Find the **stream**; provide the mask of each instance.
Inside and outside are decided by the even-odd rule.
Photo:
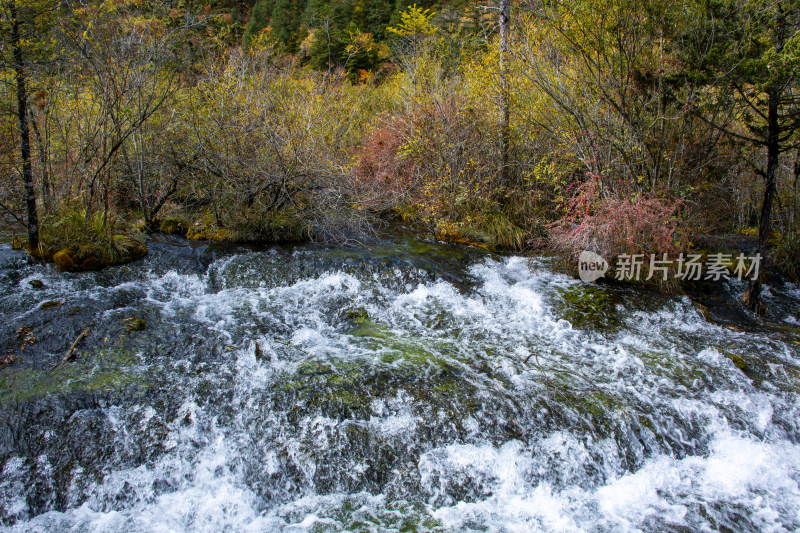
[[[352,246],[233,247],[160,236],[148,243],[150,254],[137,262],[95,273],[62,274],[6,246],[0,246],[0,357],[14,353],[17,361],[0,369],[0,528],[10,531],[135,532],[399,531],[588,532],[787,532],[800,530],[800,286],[782,282],[765,290],[775,318],[771,325],[709,323],[688,298],[610,284],[588,284],[553,271],[548,259],[500,256],[405,235]],[[88,328],[73,357],[59,365],[72,343]],[[732,280],[723,287],[734,298],[745,285]]]

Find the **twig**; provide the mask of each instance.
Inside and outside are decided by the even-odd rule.
[[[88,327],[79,334],[65,354],[61,361],[54,366],[53,369],[54,370],[59,367],[64,363],[73,359],[75,355],[75,351],[77,346],[91,331],[91,327]]]

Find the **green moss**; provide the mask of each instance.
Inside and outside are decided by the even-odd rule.
[[[748,370],[748,366],[746,362],[740,355],[731,352],[723,351],[724,355],[732,361],[740,370],[744,371]]]
[[[800,340],[800,327],[795,325],[767,323],[765,327],[772,331],[782,333],[791,336],[795,337],[794,343],[797,344],[797,340]]]
[[[355,328],[350,331],[350,335],[360,339],[360,344],[375,353],[380,354],[380,360],[385,363],[394,364],[400,360],[414,364],[422,364],[430,362],[440,363],[442,359],[431,351],[426,344],[418,340],[395,334],[385,326],[366,317],[359,317],[354,320]],[[435,346],[437,353],[453,351],[448,343],[440,343]]]
[[[217,241],[226,240],[230,237],[230,233],[226,228],[208,227],[195,226],[188,229],[186,235],[188,239],[195,240],[208,240]]]
[[[185,220],[177,218],[167,218],[159,222],[159,231],[169,235],[179,235],[186,236],[189,225]]]
[[[119,235],[113,235],[109,241],[105,242],[73,245],[62,249],[52,255],[52,259],[61,271],[72,272],[95,271],[111,266],[124,264],[135,260],[147,254],[147,248],[143,240],[137,236]]]
[[[136,360],[135,355],[127,350],[116,348],[100,350],[92,355],[85,355],[78,362],[65,363],[50,371],[46,371],[27,368],[7,368],[0,371],[0,403],[9,403],[24,402],[36,396],[65,394],[74,391],[90,391],[116,389],[132,384],[141,382],[141,377],[132,371],[131,367]]]
[[[143,319],[134,317],[135,318],[131,318],[125,319],[127,332],[134,332],[141,331],[147,329],[148,325]]]
[[[337,362],[308,361],[302,364],[295,373],[287,377],[278,390],[290,396],[289,404],[294,405],[295,416],[303,416],[317,410],[332,418],[368,418],[371,413],[372,400],[394,398],[402,390],[406,392],[415,400],[446,411],[448,416],[463,417],[465,413],[474,412],[481,408],[476,389],[463,378],[462,372],[455,367],[439,361],[430,361],[424,365],[410,364],[407,359],[405,364],[398,366],[379,361]]]
[[[349,332],[349,334],[355,337],[369,337],[379,339],[389,339],[390,333],[387,327],[369,319],[368,316],[362,316],[354,319],[353,321],[356,327]]]
[[[64,303],[61,301],[46,301],[41,304],[40,307],[41,310],[47,310],[59,307]]]
[[[445,531],[440,523],[431,517],[424,503],[388,500],[385,507],[364,507],[363,502],[358,500],[358,496],[348,497],[337,509],[332,509],[322,516],[328,517],[328,512],[337,525],[323,522],[319,522],[313,525],[310,531],[314,533],[324,533],[337,531],[397,531],[403,533],[414,533],[418,531]]]
[[[366,396],[358,393],[362,376],[360,367],[351,363],[342,363],[336,364],[313,360],[301,363],[294,374],[288,378],[277,390],[290,393],[306,406],[313,408],[320,408],[325,412],[332,414],[362,412],[368,408],[370,400]]]
[[[570,408],[587,426],[593,432],[599,431],[603,435],[610,435],[614,432],[618,415],[630,416],[626,406],[620,399],[602,390],[597,389],[586,391],[567,386],[557,386],[554,390],[557,401],[564,406]]]
[[[442,341],[429,341],[400,335],[381,324],[369,319],[361,309],[354,309],[347,312],[352,319],[351,342],[369,354],[357,360],[329,360],[309,359],[301,363],[294,372],[287,374],[279,388],[282,405],[289,407],[293,417],[308,416],[309,412],[319,411],[332,418],[362,418],[371,416],[371,405],[374,400],[395,398],[401,390],[418,402],[460,421],[466,414],[477,412],[481,407],[479,394],[469,378],[475,372],[465,370],[466,363],[457,359],[459,352],[452,344]]]
[[[650,371],[655,374],[663,376],[680,383],[690,389],[693,383],[697,380],[703,381],[706,377],[705,372],[687,361],[672,353],[664,351],[643,351],[630,347],[628,349],[632,355],[639,357],[648,367]]]
[[[594,329],[606,331],[615,331],[621,326],[622,320],[617,307],[621,302],[619,295],[593,284],[580,284],[559,291],[560,300],[554,301],[554,309],[558,317],[568,321],[575,327],[583,329]]]
[[[346,309],[345,314],[346,318],[354,323],[358,324],[366,322],[370,319],[367,311],[362,307],[353,309]]]
[[[582,397],[580,404],[580,409],[585,412],[590,414],[594,418],[606,417],[608,413],[612,413],[621,409],[622,405],[618,399],[610,396],[600,391],[596,391]]]
[[[436,238],[446,242],[478,247],[488,251],[493,251],[494,247],[490,240],[489,235],[472,226],[466,227],[460,224],[455,224],[445,221],[440,221],[436,226],[435,234]]]
[[[87,215],[85,210],[66,208],[42,218],[40,226],[40,244],[35,250],[28,247],[28,252],[38,259],[54,262],[63,271],[76,272],[98,270],[110,266],[124,264],[139,258],[147,253],[147,247],[139,231],[110,213],[96,212]]]

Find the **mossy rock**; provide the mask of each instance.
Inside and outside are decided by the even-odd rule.
[[[360,345],[367,348],[376,353],[381,353],[379,358],[383,363],[394,364],[401,360],[414,365],[445,364],[445,360],[434,353],[448,353],[453,357],[458,358],[457,351],[453,350],[451,345],[447,342],[435,343],[435,346],[430,346],[421,340],[398,334],[390,330],[387,326],[372,320],[367,317],[358,317],[353,320],[353,327],[347,333],[355,338]]]
[[[349,332],[356,344],[376,355],[353,361],[309,359],[301,363],[293,373],[287,375],[279,387],[286,405],[301,406],[296,412],[298,416],[317,410],[332,418],[369,418],[371,410],[373,400],[394,398],[402,390],[413,399],[451,417],[457,417],[476,412],[481,408],[480,395],[469,379],[470,374],[459,361],[439,354],[448,350],[446,346],[436,346],[436,350],[429,350],[426,342],[394,333],[383,325],[363,317],[356,307],[354,315],[354,329]]]
[[[42,289],[46,286],[44,284],[41,280],[35,279],[30,281],[29,280],[29,285],[33,288],[39,290],[37,289]]]
[[[317,410],[327,416],[341,419],[369,417],[373,400],[394,398],[402,390],[415,400],[453,417],[476,412],[481,406],[479,394],[460,369],[451,363],[434,358],[421,361],[413,355],[392,362],[362,360],[357,362],[309,360],[302,363],[293,374],[288,374],[282,384],[277,388],[287,405],[295,406],[294,415],[302,416]]]
[[[53,255],[53,261],[61,271],[70,272],[75,272],[87,270],[95,270],[99,269],[100,261],[98,256],[90,253],[78,245],[60,250]]]
[[[47,310],[59,307],[63,305],[63,301],[47,301],[43,303],[42,303],[40,307],[41,310]]]
[[[488,251],[492,251],[490,246],[487,242],[482,242],[481,236],[474,232],[467,236],[461,229],[449,224],[439,224],[434,233],[436,238],[442,241],[450,243],[467,245],[477,247]]]
[[[357,308],[352,308],[345,310],[345,315],[348,320],[354,323],[358,324],[366,322],[369,320],[369,313],[362,307]]]
[[[338,509],[332,510],[331,515],[337,524],[337,528],[330,527],[321,522],[310,530],[315,533],[338,531],[397,531],[402,532],[433,531],[443,531],[444,529],[438,521],[431,516],[424,503],[418,502],[409,502],[405,500],[388,500],[385,505],[367,508],[362,504],[361,495],[356,494],[347,496]]]
[[[224,228],[208,227],[191,227],[187,229],[186,238],[193,240],[228,240],[230,236],[230,231]]]
[[[168,218],[163,220],[159,224],[159,231],[165,234],[185,236],[187,235],[189,225],[183,220],[176,218]]]
[[[559,291],[562,300],[555,302],[554,308],[558,317],[568,321],[575,327],[583,329],[590,329],[615,331],[622,325],[622,319],[616,306],[622,302],[619,294],[592,284],[581,284]]]
[[[54,254],[58,252],[58,249],[52,247],[40,242],[39,247],[35,248],[28,246],[26,241],[24,248],[34,259],[48,262],[52,262]]]
[[[146,385],[142,376],[133,366],[137,359],[134,353],[127,349],[115,347],[101,349],[85,356],[85,360],[61,365],[51,370],[40,370],[32,368],[5,368],[0,375],[0,405],[5,404],[23,402],[37,396],[60,395],[76,391],[88,392],[118,389],[133,385]]]
[[[724,355],[734,363],[736,367],[743,371],[747,371],[749,368],[747,363],[740,355],[730,352],[724,351]]]
[[[141,239],[122,235],[114,235],[109,243],[105,245],[95,244],[88,244],[74,245],[56,252],[51,258],[61,271],[70,272],[95,271],[108,267],[127,263],[135,260],[147,254],[147,247]]]
[[[146,321],[137,317],[125,319],[126,325],[126,329],[128,333],[142,331],[147,329],[148,325]]]
[[[362,381],[366,381],[364,370],[354,363],[341,363],[337,365],[327,362],[312,360],[303,362],[297,369],[295,373],[287,377],[283,384],[278,387],[279,391],[289,394],[294,400],[288,403],[294,404],[298,401],[311,408],[320,409],[328,415],[344,417],[350,417],[356,413],[360,416],[367,416],[371,399],[365,392]]]

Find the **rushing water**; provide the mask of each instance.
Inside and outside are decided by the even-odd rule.
[[[745,329],[707,323],[689,300],[618,287],[588,285],[553,272],[544,260],[494,256],[410,238],[371,246],[218,250],[178,240],[151,244],[149,256],[133,264],[93,274],[58,274],[8,249],[0,250],[0,309],[3,349],[23,357],[0,373],[0,522],[13,531],[644,531],[800,531],[800,290],[793,286],[772,287],[769,295],[782,310],[782,327]],[[86,327],[92,327],[75,360],[53,367]],[[144,319],[148,328],[137,330],[130,318]]]

